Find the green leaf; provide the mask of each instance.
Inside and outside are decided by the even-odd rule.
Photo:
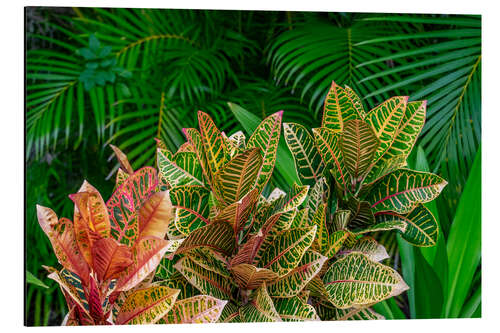
[[[283,111],[279,111],[263,120],[254,131],[247,144],[247,148],[253,148],[255,147],[260,148],[260,152],[262,156],[263,160],[262,166],[257,181],[257,187],[260,193],[271,177],[275,165],[277,152],[281,130],[281,123]]]
[[[270,296],[277,297],[292,297],[298,295],[306,286],[313,277],[317,275],[328,258],[318,253],[311,250],[307,250],[300,262],[295,268],[286,275],[276,281],[268,283],[268,292]]]
[[[235,156],[225,165],[220,170],[215,176],[215,188],[218,193],[218,197],[222,199],[225,206],[234,203],[238,201],[254,188],[262,163],[262,157],[259,152],[260,148],[253,148]]]
[[[341,133],[324,127],[319,128],[313,128],[314,140],[323,161],[327,169],[330,169],[337,183],[342,189],[346,189],[349,183],[348,173],[340,147]]]
[[[447,242],[447,248],[449,264],[449,276],[444,313],[445,317],[457,318],[459,315],[472,284],[472,279],[475,271],[481,261],[481,146],[477,153],[468,179],[459,203],[450,231]]]
[[[227,302],[207,295],[200,295],[181,300],[177,300],[172,309],[164,318],[164,322],[171,324],[204,323],[213,323],[217,322]]]
[[[433,269],[425,259],[417,248],[414,248],[415,268],[414,292],[415,298],[415,313],[417,319],[441,318],[444,296],[442,287],[439,278]]]
[[[284,131],[284,137],[290,151],[291,151],[294,161],[297,174],[302,183],[303,184],[313,186],[319,179],[324,166],[318,151],[314,143],[314,140],[305,127],[299,124],[291,123],[283,123]]]
[[[46,285],[34,275],[31,272],[27,271],[26,272],[26,282],[27,284],[31,284],[44,288],[48,288],[48,286]]]
[[[174,221],[176,229],[185,236],[187,236],[195,230],[208,224],[209,223],[208,219],[209,209],[208,201],[210,193],[207,189],[202,186],[196,185],[184,185],[175,187],[170,190],[170,196],[172,204],[175,208],[175,216]]]
[[[370,260],[367,256],[359,252],[353,252],[335,262],[328,270],[323,277],[323,281],[331,303],[337,307],[343,309],[371,304],[395,296],[409,288],[396,271],[389,267]]]
[[[202,186],[203,184],[198,178],[179,166],[173,161],[168,158],[158,149],[157,154],[157,162],[159,173],[159,178],[163,183],[168,184],[172,187],[184,185],[197,185]]]
[[[373,238],[366,236],[357,240],[352,246],[348,246],[344,247],[341,251],[337,253],[337,256],[343,256],[353,252],[360,252],[366,255],[371,261],[379,262],[385,259],[389,258],[386,249]]]
[[[405,169],[401,169],[395,171],[384,177],[374,186],[366,196],[365,200],[371,202],[372,212],[390,211],[394,211],[398,213],[407,213],[411,211],[417,203],[425,203],[435,199],[446,185],[448,183],[437,175]]]
[[[272,299],[268,295],[265,284],[263,284],[260,288],[253,292],[250,302],[245,305],[239,309],[239,314],[244,322],[271,322],[282,321],[274,306]]]
[[[209,169],[207,172],[211,179],[214,179],[216,174],[229,159],[229,152],[225,142],[220,132],[209,115],[201,111],[198,111],[198,118],[201,136],[205,154],[207,163]]]
[[[222,222],[216,222],[197,229],[192,232],[183,242],[177,250],[175,254],[181,254],[195,248],[207,246],[220,253],[227,255],[231,255],[235,247],[235,240],[232,228],[228,223]]]
[[[314,226],[309,228],[299,228],[286,230],[277,235],[272,243],[263,253],[258,265],[259,267],[268,268],[272,270],[282,277],[289,273],[298,265],[307,249],[310,247],[315,237],[317,227]]]
[[[435,246],[438,239],[439,233],[438,225],[431,212],[422,204],[418,204],[409,214],[400,214],[393,212],[382,212],[376,215],[376,224],[390,223],[394,223],[399,231],[402,232],[402,237],[413,245],[420,246]],[[399,222],[404,223],[402,230],[399,226]]]
[[[358,96],[351,91],[348,93],[341,87],[332,81],[331,87],[327,94],[324,105],[324,109],[322,121],[322,126],[337,131],[343,131],[346,122],[353,119],[361,119],[361,114],[359,112],[359,103],[357,108],[354,107],[352,97],[356,98]]]
[[[345,165],[352,178],[353,184],[360,182],[364,177],[369,168],[375,153],[380,144],[372,129],[367,123],[362,120],[350,120],[345,122],[343,131],[341,136],[340,145]]]
[[[287,322],[306,321],[319,321],[319,318],[313,306],[303,302],[301,299],[295,296],[290,298],[280,298],[275,300],[274,303],[276,310],[283,321]]]

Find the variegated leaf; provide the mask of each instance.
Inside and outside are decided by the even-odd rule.
[[[208,184],[212,184],[212,177],[210,173],[210,169],[205,152],[203,141],[202,137],[199,131],[193,128],[183,128],[183,132],[194,151],[202,168],[203,173],[204,177]]]
[[[373,261],[361,252],[353,252],[336,261],[328,270],[323,277],[325,288],[329,296],[329,301],[338,308],[345,309],[355,306],[356,307],[363,306],[381,301],[388,298],[395,296],[408,289],[408,287],[401,277],[398,272],[389,267]]]
[[[364,120],[365,114],[366,116],[362,102],[359,96],[355,93],[353,89],[346,85],[345,84],[344,89],[347,95],[351,101],[354,108],[359,116]]]
[[[221,169],[223,165],[229,161],[229,151],[223,138],[221,133],[218,129],[209,115],[201,111],[198,111],[198,118],[201,136],[204,150],[208,167],[208,174],[213,181],[217,172]]]
[[[283,123],[284,135],[287,145],[293,156],[297,174],[303,185],[312,185],[318,181],[321,175],[324,165],[320,155],[312,137],[304,126],[294,123]]]
[[[304,254],[311,245],[315,237],[317,228],[317,226],[306,228],[299,228],[286,230],[277,235],[271,245],[263,253],[258,265],[260,267],[267,268],[272,270],[277,273],[281,278],[294,269],[300,262]]]
[[[386,152],[390,147],[394,140],[403,118],[408,100],[408,96],[397,96],[389,99],[369,111],[365,119],[367,122],[373,129],[380,142],[377,151],[375,152],[374,159],[376,160]]]
[[[55,254],[60,264],[69,270],[77,274],[83,279],[87,281],[89,273],[89,269],[87,263],[84,258],[77,243],[72,222],[65,218],[58,219],[55,213],[52,209],[38,205],[37,206],[37,215],[40,226],[50,240]]]
[[[314,307],[306,303],[302,302],[297,296],[289,298],[283,298],[275,299],[274,303],[276,310],[283,321],[289,322],[304,321],[319,321],[320,319],[315,310]]]
[[[144,167],[128,177],[126,181],[118,188],[114,192],[111,197],[106,203],[111,223],[111,236],[120,242],[128,246],[132,246],[139,233],[138,212],[143,203],[155,190],[158,184],[157,173],[155,169],[148,167]]]
[[[296,228],[312,226],[310,225],[309,212],[309,208],[304,208],[302,209],[297,211],[297,212],[292,222],[291,227],[292,228]]]
[[[117,287],[117,291],[126,291],[134,287],[143,280],[156,269],[167,249],[169,241],[150,236],[141,239],[136,243],[132,249],[132,259],[133,263],[124,270],[120,276]]]
[[[322,127],[326,127],[338,131],[343,131],[343,124],[347,121],[353,119],[360,119],[361,117],[354,105],[350,95],[341,87],[333,81],[331,87],[325,99],[323,116],[322,121]]]
[[[264,283],[261,287],[254,291],[249,302],[238,310],[241,318],[244,322],[271,322],[282,321],[280,317],[275,308],[272,300],[268,294]]]
[[[294,210],[300,206],[305,200],[309,191],[309,185],[300,186],[294,183],[289,192],[286,196],[281,198],[278,200],[273,213],[282,212],[286,212]]]
[[[405,169],[401,169],[395,171],[381,179],[370,191],[366,196],[365,200],[371,203],[373,212],[388,211],[394,211],[400,213],[406,213],[412,210],[417,203],[424,203],[432,200],[436,198],[447,183],[443,178],[433,174]]]
[[[352,235],[351,233],[345,230],[340,230],[335,232],[331,235],[328,249],[325,254],[328,258],[331,258],[335,256],[344,244],[348,238]]]
[[[125,245],[118,243],[114,238],[102,238],[95,242],[92,248],[93,269],[96,273],[99,281],[105,281],[111,279],[117,278],[122,271],[132,264],[132,254],[130,248]]]
[[[157,162],[159,173],[159,177],[162,183],[167,184],[171,187],[174,187],[184,185],[203,185],[202,181],[195,176],[184,169],[164,155],[161,151],[157,151]]]
[[[227,300],[231,297],[232,289],[230,282],[230,280],[210,270],[207,270],[196,263],[187,257],[181,257],[174,266],[184,277],[188,281],[203,294],[207,294],[220,299]]]
[[[228,139],[232,146],[236,148],[237,149],[244,149],[246,146],[246,138],[244,133],[242,132],[244,131],[237,131],[228,137]],[[234,155],[235,154],[231,155],[234,156]]]
[[[213,223],[200,228],[192,232],[176,251],[176,254],[180,254],[189,251],[194,248],[207,246],[220,253],[230,256],[235,248],[235,240],[232,228],[227,222],[218,222],[217,223]]]
[[[224,307],[218,321],[220,323],[222,323],[241,322],[241,319],[239,315],[239,310],[238,306],[234,303],[232,302],[228,302]]]
[[[244,224],[249,218],[253,212],[255,208],[258,198],[259,194],[258,189],[253,189],[239,201],[232,204],[222,209],[214,219],[214,222],[219,221],[225,221],[232,225],[235,235],[243,228]]]
[[[163,256],[163,257],[157,267],[155,273],[155,280],[162,280],[169,279],[175,272],[175,270],[173,266],[174,264],[174,259],[172,259],[168,253]],[[175,287],[171,287],[174,288],[175,290]]]
[[[171,311],[163,318],[166,323],[175,324],[198,323],[213,323],[217,322],[227,301],[222,300],[206,295],[200,295],[176,301]]]
[[[120,167],[117,171],[116,175],[115,188],[115,189],[117,188],[128,178],[129,174],[121,169]]]
[[[197,264],[206,269],[214,272],[227,278],[231,276],[229,271],[227,268],[227,260],[219,254],[208,247],[198,247],[186,252],[186,255],[193,261]]]
[[[271,282],[277,279],[278,277],[277,273],[265,268],[258,268],[254,266],[249,264],[244,263],[231,267],[231,271],[234,277],[234,281],[240,288],[245,289],[255,289],[259,287],[265,283]]]
[[[111,144],[110,145],[110,146],[114,152],[120,165],[122,170],[126,171],[131,176],[134,172],[130,164],[126,155],[117,147]]]
[[[259,152],[259,148],[254,148],[247,150],[231,159],[215,176],[215,188],[218,193],[217,197],[222,199],[224,206],[237,202],[253,189],[261,167],[262,165],[262,157]]]
[[[260,193],[269,180],[272,174],[276,160],[276,155],[280,136],[283,111],[279,111],[263,120],[255,130],[249,140],[246,148],[251,148],[258,147],[263,158],[263,162],[259,174],[256,185]]]
[[[230,264],[232,266],[234,266],[245,263],[249,264],[253,264],[255,256],[261,245],[263,241],[264,237],[261,229],[257,234],[249,236],[247,240],[239,249],[236,255],[231,259]]]
[[[270,282],[268,285],[268,292],[270,296],[277,297],[292,297],[298,295],[306,286],[311,280],[320,270],[325,262],[328,258],[318,253],[311,250],[307,250],[300,262],[293,270],[283,277],[274,282]]]
[[[349,221],[346,226],[350,229],[360,229],[374,224],[375,220],[374,216],[372,212],[370,203],[366,201],[361,201],[354,197],[350,197],[347,201],[347,207],[350,211],[349,217]]]
[[[374,261],[379,262],[385,259],[389,258],[386,249],[373,238],[366,236],[357,240],[356,243],[351,246],[347,246],[342,249],[342,251],[338,252],[336,256],[343,256],[353,252],[360,252],[366,255],[370,260]]]
[[[369,168],[375,152],[380,144],[375,134],[370,126],[362,120],[350,120],[345,123],[340,142],[340,146],[344,160],[345,165],[352,178],[352,183],[357,183],[362,180]]]
[[[335,307],[330,303],[323,300],[318,301],[320,302],[314,304],[315,307],[319,316],[323,321],[342,320],[381,320],[385,319],[385,318],[371,309],[366,307],[356,308],[340,309]]]
[[[167,288],[162,286],[152,287],[135,291],[129,296],[121,307],[116,319],[116,324],[121,325],[126,324],[130,324],[134,325],[139,324],[154,324],[168,313],[172,308],[179,293],[179,290]]]
[[[90,309],[80,277],[76,274],[64,268],[60,272],[52,268],[47,268],[51,272],[47,277],[57,282],[65,295],[71,302],[77,305],[80,310],[90,318]],[[70,303],[68,301],[68,306]]]
[[[316,236],[312,247],[322,254],[326,254],[328,250],[330,241],[329,238],[329,233],[327,228],[326,219],[326,214],[327,204],[325,203],[320,204],[316,213],[313,217],[311,224],[317,226]]]
[[[431,212],[422,204],[418,204],[410,213],[404,214],[400,214],[393,212],[380,212],[376,217],[377,224],[382,224],[393,223],[396,229],[400,231],[404,239],[416,246],[434,246],[437,241],[439,233],[439,228],[437,222]],[[402,223],[404,224],[404,228],[397,227]]]
[[[398,155],[387,159],[384,158],[375,163],[372,161],[372,167],[365,178],[363,182],[365,184],[363,190],[370,187],[374,183],[379,180],[386,175],[396,170],[407,166],[406,157],[402,155]]]
[[[187,236],[195,230],[201,227],[206,226],[209,222],[208,218],[209,214],[209,206],[208,202],[210,193],[205,187],[197,185],[185,185],[181,186],[175,187],[170,190],[170,197],[172,204],[175,208],[175,214],[174,221],[176,229],[185,236]]]
[[[156,284],[170,288],[180,290],[177,300],[189,298],[201,294],[180,272],[174,270],[174,273],[167,278],[156,282]]]
[[[316,182],[309,192],[308,200],[307,201],[306,206],[309,210],[308,209],[309,219],[312,220],[318,209],[321,204],[325,202],[328,194],[328,189],[325,178],[321,177],[318,182]]]
[[[344,210],[338,209],[335,213],[333,217],[334,221],[335,229],[338,231],[346,229],[351,217],[352,212],[349,210]]]
[[[200,183],[203,183],[203,173],[200,162],[198,161],[196,153],[192,151],[178,151],[172,158],[173,161],[177,166],[196,178]]]
[[[148,199],[144,203],[139,210],[139,228],[140,238],[148,236],[153,236],[164,239],[168,228],[168,225],[173,218],[174,210],[167,191],[163,191],[155,193]]]
[[[364,229],[355,231],[355,234],[358,235],[380,231],[397,230],[404,232],[406,228],[406,223],[404,222],[400,219],[395,220],[391,219],[391,220],[385,222],[375,223],[375,224]]]
[[[349,184],[349,178],[343,155],[342,155],[340,143],[341,139],[341,132],[337,132],[329,128],[322,127],[320,128],[313,128],[314,140],[323,161],[327,169],[330,169],[333,176],[336,182],[342,189],[346,189]]]

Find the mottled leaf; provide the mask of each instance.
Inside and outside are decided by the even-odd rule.
[[[206,246],[220,253],[227,255],[231,255],[235,246],[235,240],[232,228],[228,223],[222,222],[218,222],[216,223],[210,224],[200,228],[192,232],[176,251],[176,254],[181,254],[194,248]]]
[[[338,185],[343,189],[348,188],[349,180],[348,171],[341,151],[341,147],[340,143],[341,139],[341,132],[335,132],[334,130],[324,127],[319,128],[313,128],[314,140],[323,161],[327,169],[330,169]]]
[[[273,302],[267,292],[265,284],[264,283],[261,287],[254,291],[249,302],[238,310],[241,318],[244,322],[271,322],[282,321],[274,306]]]
[[[206,295],[200,295],[176,301],[172,309],[164,318],[166,323],[176,324],[197,323],[213,323],[217,322],[227,301],[222,300]]]
[[[333,81],[325,100],[322,122],[322,127],[326,127],[338,131],[342,131],[345,122],[351,119],[360,119],[361,115],[355,107],[350,94],[346,93],[347,92]]]
[[[184,185],[170,189],[170,197],[172,204],[175,208],[175,214],[174,221],[176,229],[183,235],[187,236],[195,230],[208,224],[209,206],[209,198],[210,192],[205,187],[197,185]]]
[[[313,306],[303,302],[297,297],[292,297],[290,298],[283,298],[275,299],[274,303],[276,310],[283,321],[291,322],[300,321],[318,321],[320,320]]]

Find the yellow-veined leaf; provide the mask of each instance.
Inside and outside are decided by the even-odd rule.
[[[215,179],[216,173],[220,170],[223,165],[229,161],[229,151],[223,138],[221,133],[218,129],[209,115],[201,111],[198,111],[198,118],[201,137],[208,168],[208,174],[212,180]]]
[[[283,123],[284,135],[287,145],[293,156],[297,174],[303,185],[312,185],[318,181],[321,175],[324,165],[320,155],[312,137],[304,126],[294,123]]]
[[[228,302],[224,307],[218,321],[220,323],[222,323],[241,322],[241,319],[239,315],[239,310],[238,306],[234,303],[232,302]]]
[[[229,223],[233,228],[235,235],[243,228],[244,224],[249,218],[253,212],[255,208],[258,199],[259,193],[257,188],[255,188],[246,195],[239,201],[229,205],[220,211],[214,219],[214,222],[219,221],[225,221]]]
[[[206,246],[220,253],[230,256],[235,248],[235,237],[231,226],[225,222],[217,222],[205,226],[198,229],[194,230],[180,246],[177,250],[175,254],[181,254],[194,248]]]
[[[351,246],[346,246],[336,255],[340,257],[348,254],[354,252],[360,252],[364,254],[373,261],[379,262],[385,259],[389,258],[386,249],[373,238],[366,236],[357,240],[356,243]]]
[[[320,128],[313,128],[314,140],[323,161],[327,169],[330,169],[333,176],[337,184],[343,189],[348,188],[349,182],[349,177],[348,172],[341,149],[340,140],[341,142],[341,132],[337,132],[329,128],[322,127]]]
[[[230,273],[227,267],[227,260],[221,255],[208,247],[196,247],[187,252],[186,251],[186,256],[197,264],[206,269],[214,272],[227,278],[230,278]]]
[[[139,324],[154,324],[168,313],[172,308],[180,290],[178,290],[160,286],[138,290],[129,295],[121,307],[116,319],[116,324],[121,325],[126,324],[130,324],[134,325]]]
[[[251,148],[258,147],[263,158],[263,162],[259,174],[256,185],[260,193],[269,180],[272,174],[276,160],[276,155],[280,136],[283,111],[279,111],[263,120],[255,130],[249,140],[246,148]]]
[[[242,289],[255,289],[261,286],[262,284],[274,281],[278,278],[278,275],[274,272],[268,269],[262,268],[258,268],[254,266],[249,264],[244,263],[231,267],[231,273],[233,274],[235,283]]]
[[[359,96],[355,93],[353,89],[346,85],[344,85],[344,89],[347,95],[350,99],[354,108],[357,113],[363,120],[365,116],[366,116],[362,102]]]
[[[195,230],[201,227],[206,226],[209,222],[208,218],[209,214],[209,198],[210,192],[205,187],[197,185],[184,185],[175,187],[170,190],[170,197],[172,204],[175,208],[175,215],[174,219],[175,227],[182,235],[187,236]]]
[[[264,284],[254,291],[248,303],[239,309],[239,314],[241,318],[244,322],[271,322],[282,321],[274,306],[273,302],[267,292],[266,285]]]
[[[425,203],[434,199],[438,196],[447,183],[445,180],[438,176],[430,173],[416,171],[405,169],[399,169],[385,176],[378,182],[374,186],[366,196],[365,200],[371,203],[372,212],[389,211],[393,211],[404,214],[410,211],[415,207],[417,203]]]
[[[328,250],[330,242],[329,238],[329,234],[326,223],[327,204],[325,203],[320,204],[316,213],[313,217],[311,224],[317,226],[317,230],[315,239],[313,243],[313,247],[322,254],[326,254]]]
[[[323,277],[323,281],[331,303],[338,308],[345,309],[355,306],[357,307],[379,302],[385,299],[395,296],[408,289],[408,287],[398,272],[391,268],[371,260],[361,252],[353,252],[333,263]]]
[[[345,122],[352,119],[361,119],[362,115],[358,113],[358,108],[355,108],[351,95],[347,93],[347,92],[333,81],[325,100],[322,122],[322,127],[326,127],[338,131],[342,131]]]
[[[213,323],[217,322],[227,301],[218,299],[207,295],[200,295],[176,301],[171,311],[163,318],[166,323],[176,324],[197,323]]]
[[[167,184],[171,187],[179,186],[184,185],[203,185],[202,181],[195,176],[184,169],[164,155],[161,151],[157,150],[157,163],[159,172],[158,176],[163,184]],[[194,161],[191,163],[195,163]]]
[[[319,321],[320,319],[315,310],[313,306],[303,302],[297,296],[289,298],[279,298],[274,300],[274,303],[276,310],[283,321],[289,322],[304,321]]]

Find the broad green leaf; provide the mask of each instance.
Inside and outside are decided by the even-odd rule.
[[[380,302],[373,305],[373,309],[382,315],[386,319],[407,319],[407,317],[402,311],[399,307],[394,297]]]
[[[266,268],[259,268],[249,264],[244,263],[231,267],[231,272],[233,275],[235,283],[242,289],[248,290],[249,289],[255,289],[259,288],[262,284],[274,281],[278,278],[278,274]]]
[[[316,234],[317,227],[314,226],[309,228],[299,228],[286,230],[277,235],[272,244],[263,253],[258,265],[259,267],[268,268],[277,273],[281,278],[294,269],[299,263],[307,249],[311,246]]]
[[[195,230],[208,224],[209,206],[208,202],[210,193],[205,187],[197,185],[185,185],[181,186],[175,187],[170,190],[170,197],[172,204],[175,208],[175,214],[174,221],[176,229],[185,236],[187,236]]]
[[[418,246],[433,246],[436,244],[439,234],[439,229],[436,221],[431,212],[422,204],[418,204],[409,214],[400,214],[393,212],[382,212],[376,216],[376,224],[391,223],[403,222],[404,226],[402,230],[398,226],[397,228],[402,234],[403,238],[412,244]]]
[[[275,299],[274,302],[275,308],[282,320],[287,322],[304,321],[318,321],[320,320],[313,306],[303,302],[297,297],[293,297],[291,298],[283,298]]]
[[[291,123],[283,123],[284,131],[284,137],[290,151],[291,151],[295,164],[296,172],[303,185],[312,185],[319,180],[322,171],[324,167],[321,157],[314,143],[314,140],[305,127],[299,124]]]
[[[169,241],[150,236],[140,239],[131,250],[132,252],[132,264],[125,269],[120,275],[117,284],[116,290],[121,291],[126,291],[131,289],[137,285],[156,269],[168,248]]]
[[[406,169],[401,169],[395,171],[384,177],[374,186],[366,196],[365,200],[371,203],[373,212],[389,211],[393,211],[404,214],[409,212],[415,207],[417,203],[424,203],[435,199],[446,185],[448,183],[440,177],[436,175],[429,173],[414,171]]]
[[[227,302],[207,295],[200,295],[176,301],[171,311],[163,318],[166,323],[173,324],[200,323],[214,323],[218,321],[223,309]]]
[[[446,293],[446,301],[444,311],[444,316],[454,318],[458,317],[471,287],[474,273],[481,261],[481,154],[481,145],[477,153],[455,215],[450,231],[447,242],[447,250],[449,262],[448,289]]]
[[[353,252],[348,255],[336,261],[328,270],[323,277],[325,288],[329,296],[329,301],[338,308],[345,309],[355,306],[356,307],[372,304],[397,295],[408,289],[408,287],[397,272],[391,268],[371,260],[365,255],[359,252]]]
[[[85,281],[87,281],[89,273],[89,269],[87,263],[84,258],[76,239],[73,224],[70,220],[63,218],[59,219],[53,210],[49,208],[37,205],[37,216],[40,226],[50,240],[56,257],[61,265],[67,269],[77,274]]]
[[[253,148],[255,147],[260,148],[260,152],[262,156],[263,160],[256,185],[260,193],[271,177],[275,165],[277,152],[281,130],[281,123],[283,111],[279,111],[263,120],[255,130],[249,140],[246,148]]]
[[[211,179],[215,178],[216,173],[220,170],[223,165],[229,161],[229,151],[223,138],[221,133],[218,129],[209,115],[201,111],[198,111],[198,118],[201,136],[205,154],[208,167],[209,168],[208,173]]]
[[[232,287],[228,279],[210,270],[207,270],[196,263],[187,257],[181,257],[174,266],[189,282],[203,294],[207,294],[216,298],[226,300],[230,298],[232,291],[231,292]]]
[[[226,259],[216,252],[212,250],[208,247],[197,247],[185,253],[191,260],[205,269],[213,271],[227,278],[230,278],[230,273],[226,266],[227,266]]]
[[[439,278],[433,269],[420,252],[418,248],[414,248],[415,270],[414,292],[415,298],[415,313],[417,319],[441,318],[442,309],[444,300],[443,289]],[[429,295],[433,295],[430,298]]]
[[[139,324],[154,324],[169,312],[172,308],[180,290],[178,290],[160,286],[135,291],[129,296],[121,307],[116,319],[116,324],[121,325],[126,324],[130,324],[134,325]]]
[[[162,239],[165,238],[169,223],[174,219],[174,210],[168,192],[164,191],[155,193],[143,203],[139,210],[139,238],[150,236],[154,236]]]
[[[139,234],[139,227],[138,216],[139,210],[145,200],[156,190],[158,183],[157,174],[156,170],[150,167],[145,167],[140,169],[126,179],[122,185],[115,190],[111,197],[106,203],[111,223],[111,236],[121,243],[131,247]]]
[[[204,185],[195,175],[193,175],[181,167],[176,163],[168,158],[160,151],[157,151],[157,163],[159,172],[158,176],[163,184],[167,184],[171,187],[179,186],[184,185]]]
[[[346,189],[349,184],[348,172],[340,146],[341,136],[341,132],[335,132],[334,130],[324,127],[319,128],[313,128],[314,140],[323,161],[327,169],[330,169],[337,183],[342,189]]]
[[[358,108],[355,107],[351,98],[352,95],[347,93],[344,89],[332,81],[331,87],[325,99],[322,123],[322,127],[326,127],[338,131],[343,131],[345,122],[352,119],[360,119],[362,115],[358,113]]]
[[[231,255],[235,246],[235,240],[232,228],[228,223],[222,222],[216,222],[194,230],[180,246],[175,253],[180,254],[189,251],[194,248],[207,246],[220,253],[227,255]]]
[[[353,184],[361,181],[364,177],[369,168],[375,153],[380,144],[375,134],[370,126],[362,120],[350,120],[344,123],[344,129],[341,136],[340,145],[345,165],[352,179]]]
[[[245,305],[239,309],[239,314],[241,318],[244,322],[271,322],[282,321],[274,306],[273,302],[267,292],[265,284],[264,283],[261,287],[254,291],[249,302]]]
[[[270,296],[277,297],[292,297],[298,295],[303,290],[313,277],[317,275],[328,258],[318,253],[311,250],[307,250],[300,262],[295,268],[286,275],[274,282],[268,283],[268,292]]]
[[[46,285],[34,275],[31,272],[27,271],[26,272],[26,282],[27,284],[31,284],[44,288],[50,288]]]
[[[241,154],[237,155],[223,167],[220,170],[215,176],[215,188],[218,193],[217,197],[222,199],[223,206],[227,206],[240,200],[253,189],[261,167],[262,165],[262,157],[259,152],[259,148],[254,148],[245,151]]]
[[[380,142],[380,144],[375,153],[374,159],[376,160],[386,152],[390,147],[394,140],[403,118],[408,100],[408,97],[399,96],[393,97],[385,101],[368,112],[365,119],[369,125],[371,125]]]
[[[379,262],[385,259],[389,258],[386,249],[373,238],[366,236],[357,240],[356,243],[351,246],[344,247],[341,251],[336,254],[339,256],[343,256],[353,252],[360,252],[366,255],[371,261]]]

